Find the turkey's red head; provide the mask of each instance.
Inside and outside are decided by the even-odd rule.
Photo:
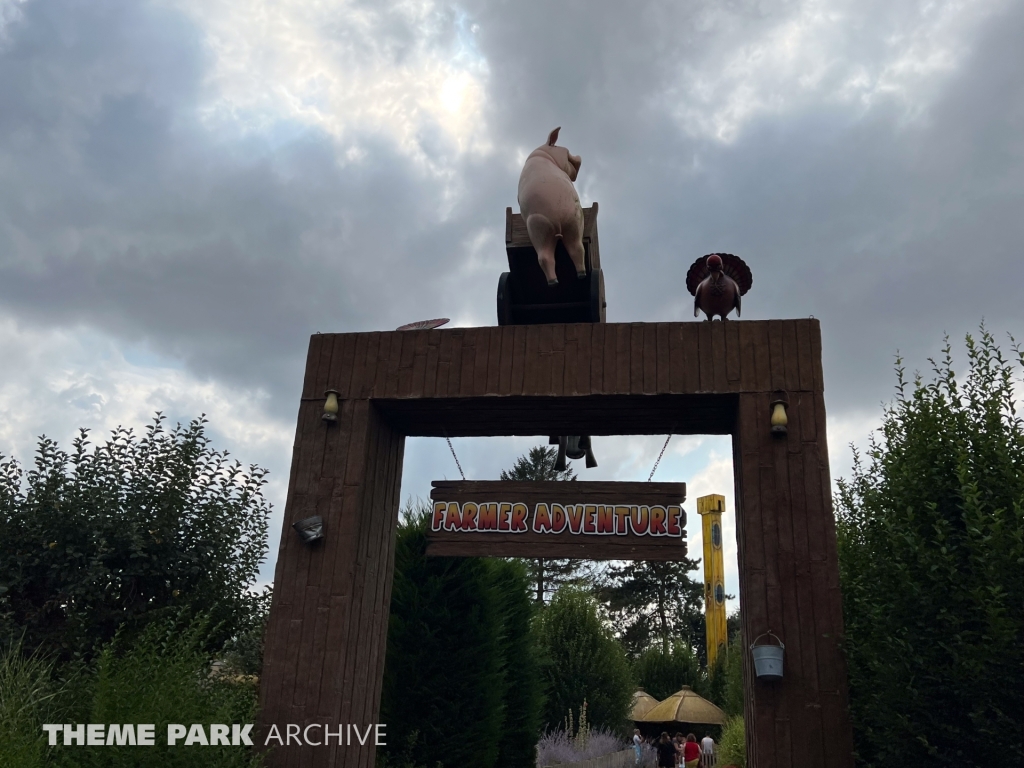
[[[717,254],[711,254],[707,259],[707,267],[713,272],[720,272],[723,267],[723,259]]]

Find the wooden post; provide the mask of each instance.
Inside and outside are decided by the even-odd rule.
[[[852,738],[848,710],[845,664],[839,645],[843,630],[822,397],[820,393],[791,394],[787,410],[790,421],[787,435],[774,439],[769,430],[770,394],[741,395],[734,449],[742,637],[742,647],[734,650],[743,654],[748,764],[760,768],[798,766],[852,766]],[[783,680],[772,683],[757,681],[749,647],[753,640],[770,629],[785,643]]]
[[[364,726],[377,722],[386,644],[404,439],[383,421],[368,399],[343,401],[337,424],[330,427],[320,420],[322,402],[302,403],[285,522],[275,577],[275,591],[265,645],[265,659],[261,685],[260,742],[274,723],[284,739],[288,723],[302,727],[319,722],[310,732],[311,740],[323,741],[325,724],[334,732],[352,722]],[[373,766],[375,752],[371,746],[339,746],[335,736],[329,746],[291,746],[271,752],[271,766]],[[319,513],[325,520],[325,539],[311,546],[302,543],[290,528],[292,522]]]

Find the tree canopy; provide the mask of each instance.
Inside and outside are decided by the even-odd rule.
[[[46,436],[40,439],[33,466],[26,473],[16,461],[0,459],[0,638],[15,639],[24,636],[23,646],[64,657],[90,656],[120,630],[132,635],[158,616],[204,614],[219,631],[211,633],[209,642],[220,643],[248,625],[260,600],[248,592],[266,552],[269,506],[262,494],[266,471],[255,466],[245,467],[210,446],[203,417],[168,430],[160,413],[140,437],[127,428],[117,428],[105,442],[91,446],[83,429],[68,454]]]
[[[534,608],[525,571],[520,563],[486,558],[426,557],[427,513],[409,511],[399,528],[396,545],[395,568],[381,710],[382,722],[388,723],[388,744],[382,755],[389,765],[493,766],[498,764],[512,768],[532,768],[539,734],[542,699],[538,654],[531,626]]]
[[[706,658],[705,618],[703,612],[703,584],[689,576],[699,565],[699,561],[686,558],[679,561],[630,561],[609,566],[597,593],[605,604],[619,639],[631,654],[638,655],[657,643],[664,654],[669,654],[674,643],[680,638],[695,650],[700,658]]]
[[[677,638],[665,649],[660,644],[651,647],[639,655],[633,665],[634,674],[640,687],[659,701],[667,698],[678,691],[685,685],[703,695],[706,676],[691,647]]]
[[[899,361],[896,398],[883,412],[882,425],[864,458],[857,454],[851,479],[839,481],[838,532],[853,724],[860,762],[868,766],[1017,764],[1021,763],[1024,684],[1022,657],[1024,587],[1024,425],[1016,410],[1014,365],[1008,362],[984,326],[978,339],[967,336],[968,369],[963,377],[956,376],[948,340],[929,382],[919,375],[909,382]],[[1024,355],[1014,348],[1023,367]]]
[[[540,641],[543,656],[547,698],[545,717],[547,729],[560,726],[571,709],[577,716],[583,704],[587,701],[589,722],[596,728],[619,730],[624,726],[632,700],[634,684],[625,652],[601,621],[596,600],[589,592],[566,585],[558,591],[538,618]]]
[[[568,584],[579,586],[588,585],[592,580],[594,568],[591,562],[575,559],[533,558],[524,561],[534,590],[535,601],[542,605],[561,585]],[[549,446],[536,446],[526,454],[517,458],[511,469],[502,471],[499,478],[504,481],[545,481],[549,480],[570,481],[577,479],[574,470],[570,467],[563,471],[556,470],[554,466],[557,456],[557,449]]]

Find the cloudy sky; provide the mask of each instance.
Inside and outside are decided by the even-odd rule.
[[[849,442],[863,443],[893,391],[893,355],[924,371],[947,332],[957,341],[983,321],[999,336],[1024,337],[1024,77],[1024,3],[1001,0],[750,0],[691,2],[383,1],[206,0],[0,0],[0,452],[26,461],[41,432],[67,443],[77,427],[143,426],[158,409],[181,421],[206,412],[218,446],[271,469],[275,548],[306,347],[310,333],[388,329],[413,320],[446,316],[453,326],[494,325],[495,282],[506,267],[502,230],[524,157],[560,124],[561,143],[584,159],[576,187],[585,206],[598,200],[609,321],[690,320],[684,272],[696,256],[716,250],[741,254],[755,275],[744,318],[816,316],[822,323],[833,476],[849,473]],[[733,490],[727,438],[674,438],[656,478],[688,482],[690,496]],[[663,438],[600,439],[594,479],[646,479]],[[444,441],[409,440],[403,496],[426,495],[430,479],[458,476]],[[455,440],[467,477],[492,479],[534,440]],[[691,504],[691,551],[701,551]]]

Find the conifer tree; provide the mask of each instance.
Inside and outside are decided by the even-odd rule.
[[[591,561],[572,559],[557,559],[536,558],[525,561],[534,589],[535,601],[539,604],[544,604],[550,595],[564,584],[587,586],[592,584],[595,568]],[[556,480],[571,481],[577,479],[574,470],[570,467],[563,471],[556,470],[554,466],[557,456],[557,449],[549,446],[535,446],[525,455],[518,457],[510,470],[501,472],[500,479],[504,481],[533,481]]]
[[[690,573],[698,568],[699,562],[685,557],[679,561],[631,561],[609,567],[596,593],[604,603],[618,638],[632,655],[638,655],[656,643],[661,647],[663,654],[668,655],[674,642],[679,638],[693,648],[702,662],[706,657],[705,622],[703,612],[703,584],[691,578]]]
[[[381,708],[382,722],[388,723],[388,745],[380,752],[383,764],[394,766],[506,766],[510,768],[534,768],[542,714],[543,691],[529,580],[522,562],[502,559],[426,557],[426,532],[430,508],[413,509],[408,507],[398,530],[386,663]]]
[[[503,726],[498,751],[500,757],[499,764],[506,768],[533,768],[536,761],[536,747],[541,730],[542,707],[544,702],[537,637],[533,625],[535,606],[530,597],[530,581],[523,562],[515,560],[487,559],[498,598],[503,630],[501,651],[504,670]]]
[[[393,765],[495,766],[502,728],[505,681],[501,652],[503,643],[499,602],[486,559],[479,558],[426,557],[427,516],[419,513],[405,519],[399,527],[396,544],[394,578],[381,706],[381,721],[388,724],[387,746],[381,750],[384,760]]]

